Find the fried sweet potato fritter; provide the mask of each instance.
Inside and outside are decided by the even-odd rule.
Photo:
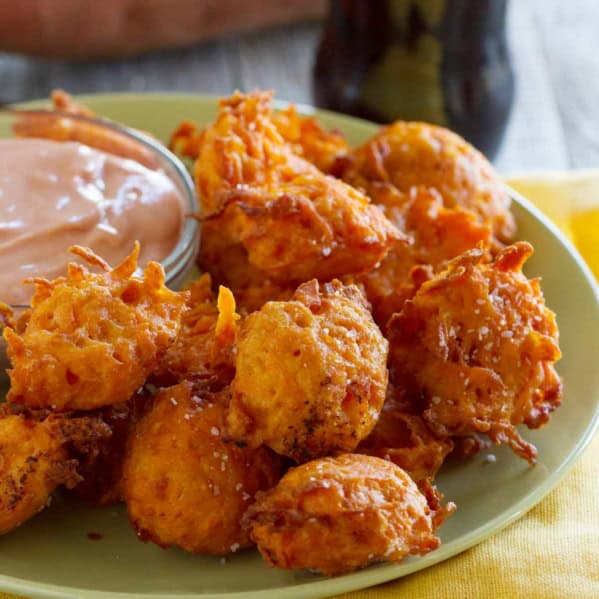
[[[288,143],[295,154],[303,158],[315,166],[324,173],[336,176],[340,174],[343,162],[350,149],[348,144],[341,132],[337,130],[326,131],[316,117],[299,115],[294,104],[290,104],[286,109],[273,112],[271,117],[272,122],[283,139]],[[178,154],[196,160],[200,151],[202,131],[198,125],[191,121],[183,121],[173,133],[170,140],[169,147]]]
[[[269,302],[245,319],[241,327],[238,345],[237,370],[232,386],[232,399],[227,418],[227,432],[235,440],[256,447],[263,443],[280,453],[299,462],[341,451],[352,451],[374,426],[384,401],[388,375],[386,365],[388,345],[372,318],[361,292],[354,286],[343,286],[338,280],[321,286],[314,280],[299,286],[292,300],[285,302]]]
[[[7,400],[34,408],[51,408],[58,411],[87,410],[127,401],[157,366],[164,353],[177,337],[186,296],[171,291],[164,286],[165,275],[161,265],[155,262],[148,263],[142,279],[134,276],[140,244],[136,244],[131,254],[113,270],[100,258],[87,249],[75,246],[72,252],[104,272],[95,275],[82,265],[70,263],[67,276],[53,281],[34,279],[36,290],[31,302],[32,310],[22,335],[11,328],[5,328],[3,333],[8,345],[8,355],[13,367],[9,372],[11,384]]]
[[[237,252],[237,256],[257,270],[255,284],[266,278],[280,284],[291,283],[296,285],[312,277],[327,279],[368,269],[384,257],[391,243],[400,237],[399,233],[366,196],[341,181],[325,175],[314,166],[295,154],[277,130],[271,119],[271,93],[241,94],[237,92],[231,97],[220,101],[217,120],[199,136],[198,154],[195,166],[196,183],[202,210],[202,220],[214,223],[213,230],[203,231],[204,235],[223,235],[229,240],[228,246],[242,245],[245,254]],[[201,264],[211,272],[211,262],[201,258]],[[238,291],[234,281],[228,281],[236,295]],[[211,259],[219,259],[213,251]],[[207,238],[206,243],[216,245]]]
[[[476,214],[482,223],[490,225],[499,241],[509,242],[515,233],[515,222],[509,210],[510,199],[501,181],[491,165],[483,155],[458,135],[444,128],[424,123],[398,121],[386,127],[350,154],[342,177],[351,184],[364,189],[376,204],[377,187],[380,183],[391,184],[399,191],[405,193],[415,186],[433,187],[440,192],[446,208],[460,207]]]
[[[104,425],[89,418],[68,419],[52,416],[40,420],[22,413],[11,414],[5,407],[0,418],[0,534],[4,534],[19,526],[39,512],[48,504],[50,496],[58,486],[75,487],[81,479],[77,472],[77,461],[69,457],[68,444],[73,443],[80,445],[111,433]]]
[[[246,251],[249,263],[270,279],[282,283],[301,282],[313,277],[325,280],[349,273],[361,272],[375,265],[385,255],[392,240],[399,239],[399,234],[385,218],[378,208],[370,204],[368,199],[359,192],[340,181],[320,174],[310,173],[296,176],[291,182],[283,182],[271,187],[238,189],[231,193],[221,212],[208,218],[218,223],[220,233],[240,243]]]
[[[157,371],[152,376],[153,381],[165,386],[186,380],[201,380],[208,381],[221,388],[229,384],[233,377],[235,365],[234,345],[236,340],[239,316],[236,312],[235,299],[229,289],[220,287],[217,299],[211,288],[211,278],[209,274],[205,274],[185,288],[189,293],[182,319],[181,331],[176,341],[167,351]]]
[[[407,395],[424,398],[425,404],[424,418],[431,430],[440,436],[486,434],[494,443],[507,443],[520,456],[532,463],[536,460],[536,448],[522,439],[515,427],[523,423],[534,429],[547,422],[550,412],[561,404],[562,386],[553,364],[560,358],[557,328],[554,315],[545,305],[538,279],[528,280],[520,269],[533,250],[529,243],[520,242],[501,250],[491,262],[482,249],[471,250],[450,262],[447,268],[421,287],[413,298],[405,303],[401,312],[393,317],[389,326],[390,362],[399,384],[404,385]]]
[[[348,144],[342,133],[336,130],[326,131],[318,121],[316,117],[299,115],[295,106],[291,104],[284,110],[275,112],[272,117],[273,122],[281,136],[291,145],[294,152],[314,165],[322,172],[336,176],[340,174],[343,162],[350,149]]]
[[[241,518],[258,490],[265,490],[277,483],[279,476],[279,459],[267,448],[247,449],[223,441],[224,407],[223,395],[202,394],[200,398],[190,383],[182,383],[159,392],[151,409],[138,424],[128,446],[122,486],[130,518],[142,540],[150,540],[163,547],[175,545],[194,553],[226,554],[251,544],[248,535],[241,527]]]
[[[372,185],[377,189],[376,200],[385,214],[410,240],[410,244],[396,242],[379,266],[355,278],[356,282],[363,285],[373,309],[373,316],[384,331],[389,318],[400,310],[405,300],[412,296],[420,284],[447,261],[482,243],[486,246],[491,243],[492,231],[488,225],[480,223],[475,214],[459,207],[447,208],[440,194],[434,188],[414,187],[404,194],[389,184]]]
[[[343,574],[379,561],[399,562],[408,555],[423,555],[438,547],[441,541],[433,534],[454,507],[451,503],[435,512],[407,474],[393,463],[371,456],[345,454],[335,458],[328,457],[312,461],[290,470],[272,490],[258,494],[256,503],[248,509],[244,522],[263,557],[269,565],[292,570],[306,569],[317,570],[328,575]]]

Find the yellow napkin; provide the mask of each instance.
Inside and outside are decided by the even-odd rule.
[[[531,173],[520,176],[516,175],[507,179],[507,183],[535,204],[559,226],[576,246],[591,268],[598,279],[599,277],[599,168],[567,172]]]
[[[596,437],[573,470],[551,494],[519,521],[485,542],[447,561],[423,571],[384,585],[341,596],[336,599],[391,599],[397,597],[420,599],[437,597],[445,599],[516,599],[522,597],[529,599],[595,599],[599,597],[599,459],[599,436]],[[599,278],[599,170],[568,173],[543,173],[509,178],[507,182],[549,215],[575,243],[595,273]],[[0,594],[0,599],[17,599],[12,595]]]

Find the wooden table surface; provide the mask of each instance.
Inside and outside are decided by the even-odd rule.
[[[509,39],[517,81],[516,97],[505,139],[495,164],[502,172],[599,166],[599,0],[512,0],[509,17]],[[172,91],[228,94],[234,89],[273,88],[279,98],[312,103],[311,72],[315,49],[320,38],[320,24],[306,23],[221,40],[195,47],[119,61],[82,63],[37,60],[0,54],[0,101],[19,101],[47,96],[53,88],[61,87],[73,93],[120,91]]]

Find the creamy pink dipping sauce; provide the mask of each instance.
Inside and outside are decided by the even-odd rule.
[[[162,172],[150,170],[136,162],[103,152],[75,142],[28,139],[0,139],[0,301],[11,304],[27,304],[33,292],[32,285],[23,286],[22,281],[28,277],[39,276],[52,279],[65,274],[65,266],[74,259],[68,252],[69,247],[76,244],[90,247],[112,265],[118,264],[131,250],[135,239],[141,243],[140,266],[151,260],[163,261],[174,248],[181,234],[184,218],[183,199],[172,180]]]

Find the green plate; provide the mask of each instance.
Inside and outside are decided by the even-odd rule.
[[[384,582],[431,566],[473,546],[517,519],[542,499],[561,480],[592,437],[599,419],[599,306],[599,293],[593,278],[580,256],[548,220],[525,200],[515,196],[514,210],[519,226],[519,238],[531,241],[537,250],[527,266],[528,276],[542,276],[547,303],[558,315],[564,357],[558,366],[565,383],[565,402],[542,431],[525,431],[525,437],[537,445],[541,459],[533,469],[504,447],[491,449],[497,462],[485,465],[484,454],[465,464],[443,468],[437,483],[446,497],[457,502],[458,510],[441,528],[442,548],[423,557],[407,559],[399,565],[378,565],[359,572],[331,579],[267,568],[255,550],[246,550],[222,562],[219,558],[193,556],[176,549],[163,550],[154,545],[140,543],[129,526],[123,507],[92,509],[68,505],[57,500],[52,507],[13,533],[0,538],[0,589],[37,597],[84,598],[129,598],[147,596],[157,599],[212,598],[260,598],[323,597]],[[145,94],[92,96],[80,99],[101,114],[166,139],[181,119],[192,119],[204,124],[216,114],[214,97]],[[323,121],[342,130],[354,144],[376,131],[374,124],[324,112]],[[90,531],[102,534],[102,540],[88,540]]]

